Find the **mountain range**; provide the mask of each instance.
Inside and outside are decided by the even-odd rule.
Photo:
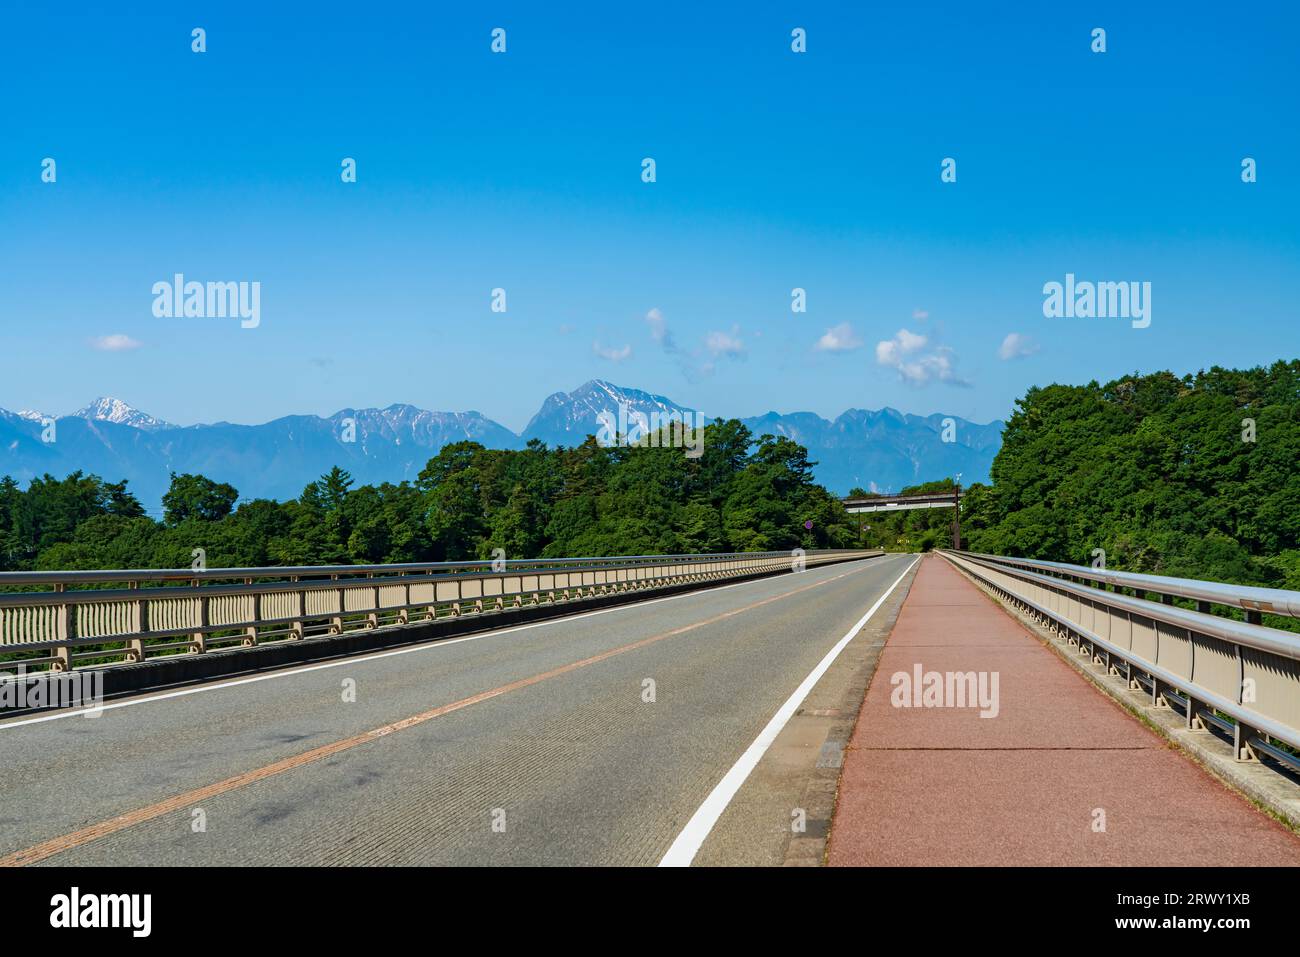
[[[359,483],[411,480],[444,444],[469,439],[494,449],[518,449],[533,437],[552,445],[574,446],[599,430],[602,412],[617,418],[620,404],[627,404],[630,413],[693,414],[697,411],[659,395],[594,379],[571,392],[549,395],[520,435],[476,411],[438,413],[399,403],[383,409],[343,409],[329,417],[290,415],[259,425],[219,423],[175,426],[112,398],[101,398],[70,415],[54,416],[27,409],[16,413],[0,409],[0,473],[24,483],[47,472],[59,478],[77,469],[113,481],[128,480],[131,489],[155,515],[172,473],[196,472],[234,485],[244,498],[295,498],[306,484],[335,465],[348,469]],[[1001,443],[1002,421],[979,425],[957,416],[916,416],[885,408],[877,411],[850,409],[831,421],[809,412],[779,413],[773,411],[740,420],[757,436],[767,433],[787,436],[808,448],[818,481],[840,495],[855,486],[888,492],[919,482],[963,474],[963,482],[987,481],[989,467]],[[944,419],[953,419],[952,441],[943,441]]]

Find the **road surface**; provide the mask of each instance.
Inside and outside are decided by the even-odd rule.
[[[0,863],[68,865],[532,865],[650,865],[660,863],[709,796],[804,681],[914,562],[914,555],[893,555],[673,596],[585,615],[113,703],[98,716],[0,722],[5,767],[0,804]],[[773,821],[729,814],[723,824],[754,834],[703,833],[710,863],[726,863],[725,848],[764,846],[777,859],[789,831],[788,809]]]

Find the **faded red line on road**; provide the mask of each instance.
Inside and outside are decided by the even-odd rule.
[[[22,866],[34,863],[203,801],[316,762],[394,733],[491,699],[709,625],[839,580],[862,569],[856,569],[703,620],[652,636],[450,703],[225,779],[32,846],[0,858],[0,867]]]

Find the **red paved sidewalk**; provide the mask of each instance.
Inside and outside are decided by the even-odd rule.
[[[1300,839],[1193,764],[1104,695],[937,555],[925,556],[881,657],[845,758],[829,847],[831,865],[1300,865]],[[978,708],[893,707],[895,673],[913,674],[917,663],[927,672],[998,672],[998,714],[981,719]],[[1105,832],[1093,831],[1097,808],[1105,813]]]

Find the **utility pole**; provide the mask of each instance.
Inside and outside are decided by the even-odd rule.
[[[954,511],[953,534],[953,550],[961,550],[960,511],[960,501],[961,485],[958,483],[954,485]]]

